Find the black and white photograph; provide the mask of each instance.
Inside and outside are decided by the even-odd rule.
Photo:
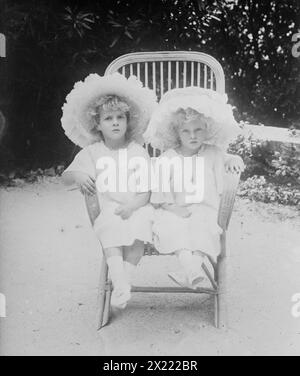
[[[0,0],[0,356],[92,356],[108,359],[96,372],[121,372],[129,374],[158,371],[200,372],[200,356],[300,356],[300,0]]]

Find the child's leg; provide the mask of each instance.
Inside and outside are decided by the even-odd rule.
[[[123,252],[122,248],[106,248],[108,249],[104,249],[104,252],[108,266],[111,279],[114,287],[118,286],[126,281],[124,270],[123,257]]]
[[[124,261],[125,261],[135,266],[137,266],[144,254],[144,242],[141,241],[137,239],[133,245],[128,247],[124,247]]]
[[[124,247],[124,263],[125,271],[130,282],[131,283],[134,274],[137,266],[144,254],[144,244],[142,241],[136,240],[134,244],[133,245],[128,247]]]
[[[188,281],[190,285],[195,286],[204,279],[204,275],[202,267],[202,262],[203,264],[204,259],[203,255],[200,253],[196,256],[194,256],[192,251],[186,250],[181,250],[176,252],[176,254],[183,269]]]
[[[106,248],[104,252],[108,266],[110,275],[114,289],[112,294],[111,303],[114,306],[120,308],[125,308],[125,307],[131,296],[130,291],[130,285],[125,271],[123,259],[123,248]]]

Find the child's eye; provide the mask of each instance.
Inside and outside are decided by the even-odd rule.
[[[110,116],[106,117],[103,119],[108,121],[113,119],[112,118],[111,116]]]
[[[120,115],[119,114],[118,119],[124,119],[126,117],[124,115]]]

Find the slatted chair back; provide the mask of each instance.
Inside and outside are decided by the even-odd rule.
[[[116,72],[120,73],[128,78],[131,75],[136,75],[143,83],[147,87],[155,91],[159,99],[165,92],[175,88],[184,88],[190,86],[196,86],[211,89],[221,93],[225,93],[225,82],[223,69],[219,62],[211,56],[200,52],[192,52],[180,51],[178,52],[155,52],[133,53],[122,56],[112,62],[108,67],[105,74],[110,74]]]

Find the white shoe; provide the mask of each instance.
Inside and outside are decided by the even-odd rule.
[[[196,290],[197,288],[201,288],[202,286],[202,284],[205,279],[206,278],[202,275],[199,275],[199,276],[195,278],[191,281],[192,289]]]
[[[186,288],[193,288],[191,284],[189,282],[185,275],[182,273],[170,272],[172,273],[168,273],[168,275],[170,279],[181,287]]]
[[[111,306],[115,308],[121,309],[125,309],[129,300],[131,299],[131,289],[129,285],[127,286],[119,286],[113,289],[112,295],[111,298]]]
[[[200,287],[201,287],[201,283],[205,280],[204,276],[201,274],[193,278],[188,278],[182,273],[178,273],[174,272],[172,273],[168,273],[169,278],[174,282],[180,286],[184,288],[194,289],[194,290]]]

